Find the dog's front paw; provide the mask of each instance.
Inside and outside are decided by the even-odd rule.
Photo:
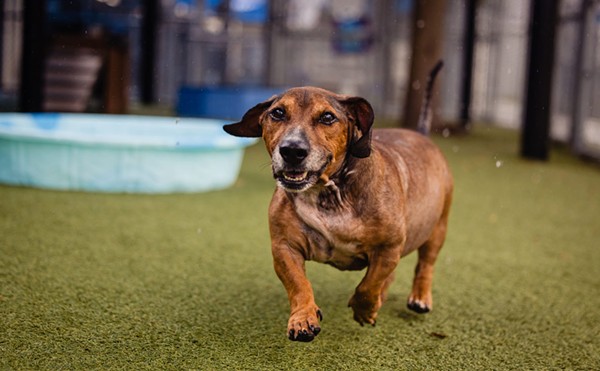
[[[288,324],[287,332],[288,334],[288,338],[293,341],[310,342],[320,333],[321,329],[319,323],[323,318],[321,310],[315,306],[310,308],[296,311],[291,315]]]
[[[382,304],[382,300],[381,295],[376,295],[373,299],[361,294],[355,293],[349,301],[348,306],[352,308],[354,313],[353,317],[362,327],[365,323],[375,326],[377,317],[378,311]]]

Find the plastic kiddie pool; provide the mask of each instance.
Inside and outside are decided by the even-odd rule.
[[[205,119],[181,119],[170,117],[79,114],[26,114],[0,114],[0,182],[13,185],[20,185],[54,189],[105,192],[150,193],[195,192],[226,188],[235,182],[242,162],[244,147],[253,144],[256,140],[229,136],[221,129],[225,121]]]

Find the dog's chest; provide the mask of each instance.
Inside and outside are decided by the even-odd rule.
[[[314,232],[306,235],[311,242],[311,259],[317,261],[331,264],[341,269],[362,269],[366,263],[366,257],[363,253],[362,228],[357,217],[348,208],[340,207],[333,210],[321,208],[318,204],[318,195],[303,195],[296,198],[295,207],[298,217]]]

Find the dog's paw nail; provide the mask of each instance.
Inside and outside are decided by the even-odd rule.
[[[295,333],[294,329],[290,329],[292,330],[289,330],[288,338],[291,340],[294,340],[295,338]]]
[[[315,336],[319,334],[321,330],[321,328],[319,327],[315,327],[314,325],[310,325],[309,328]]]
[[[323,319],[323,314],[321,310],[319,309],[317,309],[317,316],[319,319],[319,321],[322,321]]]

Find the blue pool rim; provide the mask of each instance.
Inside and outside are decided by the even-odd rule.
[[[242,161],[244,148],[257,142],[255,138],[239,138],[230,136],[222,130],[222,126],[230,121],[194,118],[182,118],[157,116],[78,114],[39,113],[35,114],[5,113],[0,115],[0,183],[53,189],[104,192],[148,193],[199,192],[230,187],[237,178]]]

